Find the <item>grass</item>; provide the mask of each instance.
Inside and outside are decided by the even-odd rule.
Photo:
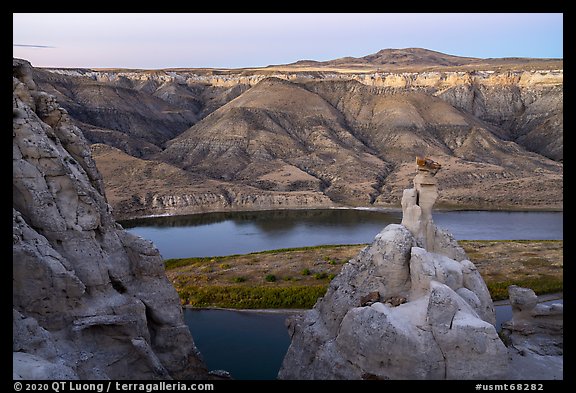
[[[563,292],[563,282],[562,278],[547,275],[543,275],[537,278],[520,279],[497,281],[486,281],[488,289],[493,300],[499,300],[508,299],[508,292],[507,288],[511,285],[517,285],[523,287],[531,288],[538,295],[560,292]]]
[[[302,309],[312,308],[318,298],[324,295],[327,289],[327,285],[310,286],[268,287],[226,286],[192,286],[179,290],[179,295],[183,304],[189,305],[195,307],[220,307],[225,308],[248,309],[294,308]]]
[[[319,297],[323,296],[329,283],[339,272],[345,262],[356,256],[365,245],[331,245],[273,250],[240,255],[176,259],[165,260],[167,275],[177,289],[183,304],[198,307],[254,308],[311,308]],[[485,281],[493,300],[507,299],[507,287],[512,284],[532,288],[538,295],[563,291],[563,241],[491,241],[460,241],[470,260],[475,264]]]
[[[340,245],[325,245],[311,246],[292,248],[284,248],[271,250],[267,250],[245,254],[236,254],[225,256],[192,257],[188,258],[174,258],[165,260],[164,263],[167,271],[178,267],[194,264],[199,264],[219,262],[235,259],[239,257],[264,255],[284,253],[289,253],[295,251],[304,251],[323,250],[330,249],[347,248],[360,246],[364,246],[367,244],[344,244]],[[337,260],[326,256],[322,258],[328,262],[335,262],[332,264],[337,264]],[[256,263],[259,260],[255,259]]]

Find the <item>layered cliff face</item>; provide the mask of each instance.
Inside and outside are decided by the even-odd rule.
[[[272,77],[295,82],[330,81],[356,81],[364,85],[379,88],[376,94],[417,91],[438,97],[457,108],[505,130],[505,139],[515,141],[530,150],[556,160],[563,160],[563,69],[495,71],[449,71],[346,73],[320,71],[312,72],[267,71],[254,72],[250,75],[236,74],[216,75],[184,70],[147,72],[125,71],[55,70],[50,72],[38,71],[42,86],[68,105],[72,115],[82,122],[123,133],[127,133],[157,145],[161,145],[210,113],[266,78]],[[86,93],[93,95],[92,89],[100,91],[100,97],[106,97],[109,89],[115,99],[106,103],[93,101]],[[101,135],[92,130],[94,141],[109,143],[106,139],[112,139],[111,135]],[[139,100],[140,104],[132,106],[128,111],[120,100],[127,102]],[[145,135],[144,129],[157,133],[166,130],[164,136]],[[143,101],[151,111],[139,110]],[[150,113],[158,117],[142,122]],[[133,116],[129,116],[123,125],[121,119],[133,111]]]
[[[183,317],[177,293],[165,276],[162,259],[155,247],[149,242],[125,232],[114,220],[104,194],[102,179],[91,156],[89,146],[79,129],[73,125],[67,113],[53,97],[37,89],[29,62],[15,59],[13,69],[13,352],[14,378],[35,379],[196,379],[208,376]]]
[[[96,72],[50,72],[40,69],[34,69],[34,77],[40,89],[54,95],[89,141],[93,143],[106,143],[136,157],[146,157],[162,150],[166,142],[184,131],[214,110],[243,92],[248,86],[235,85],[230,88],[222,88],[203,83],[195,83],[187,84],[176,76],[150,72],[120,73]]]
[[[437,205],[449,208],[484,209],[563,209],[563,80],[562,61],[535,59],[476,59],[460,58],[414,49],[380,53],[360,59],[347,58],[325,63],[301,62],[291,65],[239,70],[182,69],[168,70],[122,70],[38,69],[33,72],[41,89],[55,95],[91,144],[107,145],[116,149],[94,148],[94,158],[104,178],[109,200],[118,219],[153,214],[183,214],[202,211],[245,209],[324,207],[337,205],[399,207],[412,156],[429,155],[452,169],[440,175],[443,192]],[[122,169],[119,162],[134,166],[134,170]]]

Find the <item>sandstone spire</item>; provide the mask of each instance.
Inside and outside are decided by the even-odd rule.
[[[288,326],[292,341],[279,373],[280,379],[498,379],[506,376],[508,364],[506,348],[496,333],[494,308],[487,287],[473,263],[468,260],[464,251],[449,233],[436,227],[432,219],[432,208],[438,195],[435,175],[441,165],[429,159],[418,159],[414,188],[404,191],[402,225],[390,224],[375,237],[373,242],[345,265],[338,276],[333,279],[325,296],[317,302],[313,309],[288,321]]]

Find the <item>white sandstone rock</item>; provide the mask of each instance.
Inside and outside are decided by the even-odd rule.
[[[538,304],[538,298],[533,290],[512,285],[508,289],[513,316],[512,320],[503,324],[502,333],[508,343],[509,356],[511,360],[508,379],[521,380],[536,380],[563,379],[563,306],[560,302],[549,305]]]
[[[190,379],[209,378],[208,372],[200,359],[189,330],[184,322],[178,295],[165,276],[163,262],[156,248],[149,242],[126,233],[115,223],[104,194],[102,179],[91,156],[89,147],[81,132],[71,121],[53,97],[36,89],[29,63],[14,58],[13,187],[13,348],[14,378],[31,379]]]
[[[451,235],[435,226],[432,220],[431,210],[437,195],[435,180],[430,174],[419,174],[415,180],[415,188],[404,191],[402,225],[390,224],[376,236],[373,242],[345,265],[338,276],[333,279],[325,296],[317,302],[313,309],[300,316],[289,319],[288,326],[292,341],[278,375],[279,379],[498,379],[507,376],[508,358],[506,348],[498,336],[494,326],[495,316],[491,298],[484,282],[476,269]],[[392,298],[403,299],[398,302],[387,301]]]

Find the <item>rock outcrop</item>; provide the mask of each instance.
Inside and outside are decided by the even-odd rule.
[[[37,89],[29,62],[14,59],[13,68],[13,364],[14,379],[195,379],[209,377],[184,320],[177,293],[165,276],[162,258],[152,244],[123,230],[114,220],[104,194],[102,179],[91,156],[89,146],[79,129],[72,124],[67,113],[53,97]]]
[[[494,326],[495,318],[493,304],[486,286],[478,271],[451,235],[435,226],[430,213],[438,192],[431,172],[424,170],[416,176],[414,189],[406,190],[402,204],[404,217],[402,225],[392,224],[383,229],[372,243],[346,264],[339,275],[333,279],[325,296],[317,302],[312,310],[288,320],[288,328],[292,341],[279,373],[279,379],[497,379],[506,376],[508,362],[506,348],[498,336]]]
[[[550,305],[538,304],[538,298],[533,290],[512,285],[508,289],[513,316],[512,320],[503,324],[501,336],[502,335],[509,348],[510,360],[510,379],[523,380],[563,379],[563,303],[554,303]]]

